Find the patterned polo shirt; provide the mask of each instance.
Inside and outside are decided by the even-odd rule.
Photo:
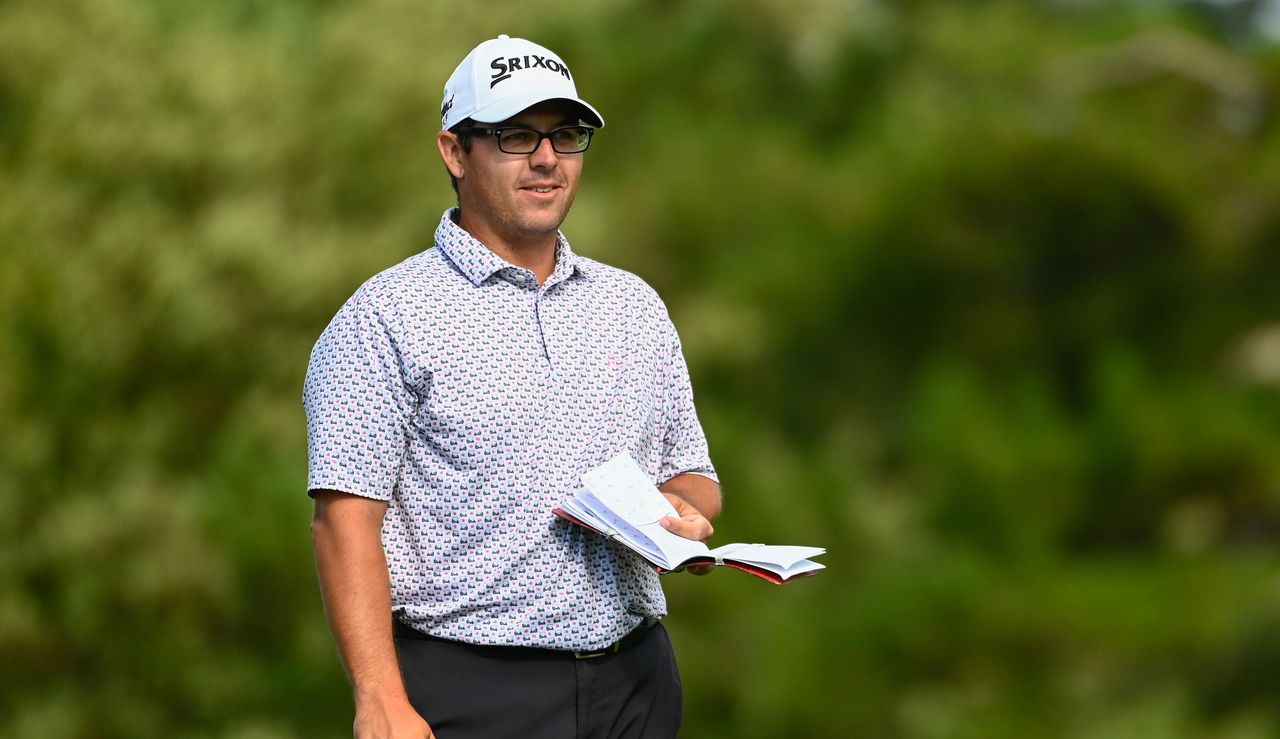
[[[506,262],[455,223],[456,209],[445,212],[435,235],[435,246],[368,280],[342,307],[314,346],[303,391],[309,434],[309,490],[330,489],[389,502],[380,535],[390,569],[393,613],[429,634],[458,641],[570,649],[597,649],[621,638],[646,616],[665,616],[666,604],[657,575],[639,557],[600,536],[557,518],[551,511],[579,486],[581,474],[626,449],[658,484],[687,471],[716,479],[697,414],[679,339],[660,297],[637,276],[577,255],[558,234],[555,272],[540,286],[532,272]]]

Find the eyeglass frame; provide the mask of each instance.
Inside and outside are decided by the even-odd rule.
[[[547,133],[528,126],[463,126],[453,130],[460,132],[479,133],[493,136],[499,149],[503,153],[521,156],[528,156],[538,151],[544,139],[551,141],[552,150],[559,154],[575,154],[587,151],[597,129],[591,126],[580,124],[556,127]],[[582,149],[567,152],[556,149],[554,141],[550,138],[555,133],[569,129],[582,129],[587,131],[587,143]],[[525,152],[513,152],[502,148],[502,133],[510,130],[516,130],[534,133],[538,137],[532,149]]]

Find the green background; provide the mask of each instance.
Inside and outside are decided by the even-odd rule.
[[[682,336],[726,501],[717,539],[826,545],[828,572],[781,588],[732,572],[667,578],[671,631],[683,664],[687,737],[1267,737],[1280,735],[1280,194],[1280,9],[1275,2],[644,1],[481,3],[419,0],[0,0],[0,735],[7,737],[336,737],[350,734],[351,698],[324,621],[311,560],[301,382],[311,346],[340,303],[367,277],[426,247],[452,193],[433,144],[444,78],[473,45],[500,32],[534,38],[570,61],[580,90],[610,121],[591,148],[578,201],[564,228],[577,251],[638,273],[663,294]]]

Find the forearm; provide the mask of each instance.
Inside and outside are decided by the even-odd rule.
[[[719,484],[707,477],[693,473],[685,473],[672,478],[659,486],[659,490],[664,493],[676,495],[691,505],[709,521],[715,520],[721,512],[722,503],[721,490]]]
[[[327,506],[318,501],[316,515],[312,527],[318,574],[326,613],[341,658],[351,682],[358,710],[362,704],[390,704],[407,700],[395,652],[391,628],[389,575],[384,552],[367,501],[331,500]]]

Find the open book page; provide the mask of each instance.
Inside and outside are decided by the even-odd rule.
[[[784,579],[788,579],[803,574],[825,569],[825,565],[810,561],[808,557],[817,556],[825,553],[825,549],[817,547],[753,544],[729,544],[709,551],[708,555],[713,557],[718,561],[732,561],[776,573]]]
[[[602,531],[625,539],[634,547],[651,559],[660,559],[663,555],[663,549],[654,542],[649,528],[654,527],[666,533],[658,524],[636,525],[605,505],[588,489],[583,489],[578,494],[578,500],[586,509],[590,510],[595,518],[603,522],[605,526]]]
[[[773,565],[786,569],[808,558],[824,554],[827,550],[818,547],[754,544],[729,544],[708,551],[708,555],[721,559],[731,559],[752,564],[765,565]]]
[[[599,517],[588,507],[582,501],[580,497],[585,491],[580,490],[563,502],[560,507],[563,512],[571,516],[587,526],[595,529],[606,536],[612,536],[617,534],[608,523]]]
[[[674,506],[654,487],[652,482],[625,450],[601,465],[583,475],[584,486],[606,507],[622,518],[636,526],[655,522],[668,515],[677,516]]]
[[[633,526],[621,518],[614,516],[586,489],[579,489],[575,494],[559,506],[555,512],[610,538],[622,541],[654,563],[661,563],[665,558],[663,551],[641,529]]]
[[[820,570],[825,569],[825,565],[806,559],[795,563],[783,569],[776,570],[785,580],[803,574]]]

